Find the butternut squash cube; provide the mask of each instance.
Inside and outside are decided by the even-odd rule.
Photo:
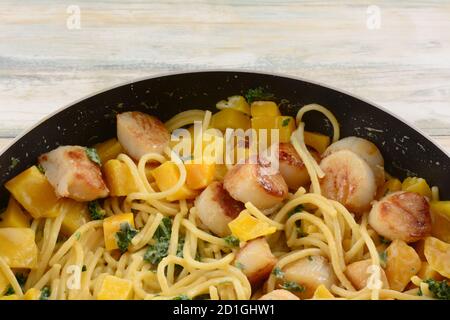
[[[221,110],[230,108],[244,113],[250,115],[250,107],[246,100],[243,96],[235,95],[227,98],[229,99],[220,101],[216,104],[216,108]]]
[[[450,244],[433,237],[428,237],[425,239],[424,250],[424,254],[427,260],[431,267],[445,277],[450,279]]]
[[[30,214],[35,219],[46,217],[47,218],[52,218],[58,216],[59,212],[58,207],[59,202],[54,190],[50,183],[48,181],[44,174],[39,171],[35,165],[26,170],[4,184],[6,188],[14,197]]]
[[[276,116],[260,116],[256,117],[251,118],[251,127],[256,130],[258,131],[261,129],[266,129],[268,130],[277,128],[278,121]]]
[[[111,250],[118,249],[119,247],[117,243],[116,234],[120,229],[122,223],[127,223],[134,228],[134,217],[132,213],[125,213],[123,214],[119,214],[108,217],[103,220],[103,226],[105,245],[106,249],[110,251]]]
[[[345,274],[350,281],[357,290],[361,290],[366,287],[368,279],[370,276],[370,267],[372,264],[371,258],[366,260],[362,260],[354,262],[346,266]],[[382,288],[389,289],[389,284],[384,270],[382,268],[380,271],[380,279],[382,283]]]
[[[61,228],[61,232],[68,236],[72,235],[76,230],[91,220],[86,203],[78,202],[74,200],[66,198],[68,199],[63,199],[60,208],[61,212],[64,211],[66,212],[65,216],[62,222]]]
[[[204,163],[200,164],[192,163],[186,163],[185,166],[187,173],[186,180],[186,184],[189,189],[197,190],[205,188],[213,181],[215,173],[215,163]]]
[[[432,220],[432,230],[431,235],[445,242],[450,243],[450,201],[430,201],[430,208]]]
[[[133,294],[132,286],[132,282],[129,280],[119,278],[115,276],[109,275],[104,278],[101,287],[97,296],[97,300],[128,300],[132,298],[132,292]]]
[[[35,288],[29,288],[24,295],[24,300],[40,300],[41,292],[41,291]]]
[[[115,159],[120,153],[124,153],[124,150],[122,146],[116,138],[112,138],[101,143],[95,145],[94,148],[96,149],[97,153],[99,156],[102,164],[105,164],[108,160],[113,159]]]
[[[280,143],[288,143],[290,140],[291,135],[293,131],[295,131],[296,127],[294,118],[289,116],[279,116],[276,118],[277,124],[276,122],[276,127],[279,131],[279,138]]]
[[[228,128],[237,129],[242,129],[246,130],[246,129],[250,128],[250,118],[245,114],[239,111],[232,109],[224,109],[212,115],[210,126],[219,130],[224,131]]]
[[[139,191],[138,187],[134,179],[128,166],[124,163],[117,159],[113,159],[107,161],[102,168],[105,180],[109,190],[111,196],[126,196],[132,193]]]
[[[334,295],[329,291],[325,285],[321,284],[316,288],[316,289],[313,295],[313,299],[334,299]]]
[[[169,189],[175,185],[178,181],[180,176],[179,170],[177,166],[174,162],[170,161],[166,161],[158,167],[151,172],[155,180],[156,184],[161,191],[165,191]],[[194,199],[198,193],[194,190],[191,189],[184,184],[178,191],[171,195],[166,198],[169,201],[173,201],[187,199]]]
[[[259,117],[263,116],[263,117],[267,116],[272,117],[280,116],[281,114],[279,108],[275,102],[271,101],[256,101],[251,104],[251,116],[254,117]]]
[[[403,291],[409,282],[411,277],[417,274],[421,267],[421,261],[418,255],[414,249],[401,240],[394,240],[386,250],[387,258],[385,272],[390,288],[397,291]]]
[[[251,119],[252,128],[258,131],[258,139],[260,139],[262,134],[261,129],[267,129],[267,141],[271,142],[271,130],[275,129],[278,130],[279,138],[279,142],[286,143],[290,141],[290,137],[292,133],[296,127],[294,118],[289,116],[258,116]]]
[[[262,236],[266,236],[276,232],[276,228],[274,226],[270,226],[267,222],[260,220],[254,217],[246,210],[245,210],[240,213],[238,217],[229,223],[228,225],[233,235],[245,242]]]
[[[439,281],[443,279],[443,276],[438,273],[437,271],[432,268],[428,262],[424,261],[423,260],[421,268],[418,273],[417,276],[424,280],[431,279],[433,279]]]
[[[10,196],[7,208],[4,212],[0,214],[0,227],[7,227],[26,228],[30,226],[30,219],[28,215],[24,212],[16,200]]]
[[[402,185],[402,189],[403,191],[414,192],[427,197],[431,199],[432,194],[431,189],[427,183],[425,179],[416,177],[408,177],[403,181]]]
[[[391,193],[392,193],[403,190],[402,189],[402,184],[400,180],[395,178],[390,178],[392,179],[387,180],[383,185],[378,191],[377,194],[377,198],[379,199]]]
[[[317,151],[321,154],[325,151],[330,144],[330,137],[319,133],[313,132],[304,131],[304,141],[307,146],[311,147]]]
[[[32,268],[36,267],[38,250],[35,240],[35,234],[33,230],[29,228],[0,228],[0,257],[3,258],[10,268]]]

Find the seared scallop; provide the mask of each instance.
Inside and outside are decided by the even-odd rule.
[[[127,154],[131,156],[133,159],[138,160],[144,155],[152,152],[162,154],[166,146],[168,146],[170,141],[170,134],[162,122],[155,117],[144,113],[133,111],[135,112],[126,112],[117,115],[117,136],[120,143],[124,148]]]
[[[55,190],[56,195],[60,197],[67,197],[79,201],[90,201],[108,196],[109,191],[102,177],[100,168],[97,164],[90,160],[86,152],[86,148],[79,146],[61,146],[39,157],[39,163],[44,168],[46,177]]]
[[[336,279],[332,267],[327,259],[321,256],[311,256],[300,259],[285,266],[282,270],[284,273],[284,280],[287,281],[296,283],[304,289],[298,292],[298,295],[302,298],[311,298],[313,295],[317,287],[322,284],[328,289],[330,289],[332,285],[336,283]]]
[[[370,141],[359,137],[351,136],[339,140],[330,145],[326,150],[323,155],[323,158],[335,152],[342,150],[347,150],[351,151],[355,153],[368,163],[368,165],[372,168],[375,178],[377,185],[378,186],[382,185],[385,180],[384,164],[384,160],[381,153],[376,145]]]
[[[352,151],[346,150],[342,150],[333,153],[326,157],[321,162],[320,166],[326,175],[320,181],[321,190],[324,196],[337,201],[344,205],[348,210],[356,214],[360,214],[369,210],[376,193],[377,188],[373,172],[369,165],[362,158]]]
[[[268,166],[260,161],[249,161],[249,163],[236,164],[232,169],[228,171],[224,178],[224,186],[233,198],[244,203],[250,202],[255,206],[261,209],[265,209],[270,208],[282,202],[288,196],[288,186],[279,172],[273,172]]]
[[[368,278],[370,277],[372,271],[370,268],[372,264],[371,258],[366,260],[359,261],[349,264],[345,270],[345,274],[350,281],[357,290],[360,290],[366,287]],[[389,284],[384,270],[380,267],[380,277],[379,279],[382,283],[382,289],[389,289]]]
[[[222,183],[218,182],[213,182],[196,198],[195,205],[199,219],[207,228],[215,234],[221,237],[224,237],[230,234],[230,230],[228,226],[228,223],[238,216],[240,212],[244,209],[244,204],[232,198],[224,188]]]
[[[388,195],[375,203],[369,215],[369,223],[375,231],[384,237],[393,240],[402,240],[406,242],[414,242],[431,235],[431,216],[428,202],[425,197],[416,193],[399,191]]]
[[[276,289],[260,297],[258,300],[299,300],[299,298],[295,295],[289,291],[282,289]]]
[[[235,263],[234,263],[247,277],[250,283],[254,286],[256,286],[260,284],[268,278],[277,261],[276,257],[272,253],[270,248],[265,238],[261,237],[247,242],[245,246],[240,249],[236,256]]]
[[[310,182],[310,178],[307,170],[305,165],[297,152],[293,146],[289,143],[280,143],[279,148],[279,169],[280,173],[288,186],[290,190],[297,190],[301,187],[306,187]],[[319,154],[315,151],[310,150],[313,157],[319,162],[320,158]]]

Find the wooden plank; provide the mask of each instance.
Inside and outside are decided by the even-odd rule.
[[[111,1],[107,2],[75,1],[81,10],[81,30],[68,30],[66,26],[67,8],[74,1],[1,1],[0,9],[0,137],[12,137],[56,109],[93,92],[130,80],[163,72],[218,68],[236,68],[285,73],[325,83],[353,93],[385,107],[432,135],[450,135],[450,44],[450,19],[450,1],[376,1],[381,11],[381,30],[369,30],[366,25],[368,3],[358,1],[325,2],[321,1],[222,1],[215,3],[204,1]]]

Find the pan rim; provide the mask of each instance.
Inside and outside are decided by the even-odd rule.
[[[401,116],[399,116],[382,106],[367,99],[361,97],[346,90],[343,90],[318,81],[312,80],[298,76],[294,76],[279,72],[271,72],[259,71],[248,69],[225,69],[217,68],[215,69],[199,69],[191,71],[175,71],[163,72],[150,76],[144,76],[140,77],[101,89],[93,93],[89,94],[58,108],[41,119],[28,128],[24,130],[15,137],[8,143],[6,145],[0,153],[0,157],[10,149],[15,144],[34,129],[53,117],[74,105],[103,93],[116,89],[123,86],[131,85],[138,82],[154,79],[173,76],[201,73],[244,73],[268,76],[272,76],[309,83],[315,85],[344,94],[368,104],[386,113],[392,117],[402,122],[409,127],[414,130],[427,140],[442,152],[450,159],[450,152],[446,151],[442,146],[435,141],[426,133],[415,125],[406,120]]]

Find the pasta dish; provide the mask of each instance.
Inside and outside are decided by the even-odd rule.
[[[92,300],[159,299],[240,299],[287,300],[310,299],[450,299],[450,201],[441,201],[437,187],[429,185],[424,178],[411,176],[401,180],[385,171],[383,155],[373,142],[356,136],[340,137],[339,121],[324,105],[312,104],[301,107],[294,116],[282,114],[280,104],[260,88],[251,90],[244,96],[237,95],[218,102],[214,110],[186,110],[163,123],[154,115],[133,111],[116,114],[117,135],[93,146],[60,146],[40,156],[35,164],[5,183],[9,196],[8,206],[0,214],[0,299],[51,300],[74,299]],[[331,126],[332,136],[305,130],[304,115],[309,112],[320,112]]]

